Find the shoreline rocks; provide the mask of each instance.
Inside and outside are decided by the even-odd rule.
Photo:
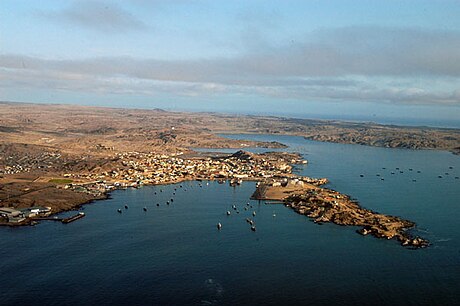
[[[362,235],[371,235],[377,238],[392,239],[399,241],[401,245],[416,248],[428,247],[429,242],[421,237],[413,237],[407,230],[414,227],[416,223],[393,216],[381,214],[361,207],[358,203],[352,200],[347,196],[333,190],[318,187],[312,184],[305,184],[301,187],[295,188],[276,186],[269,186],[266,184],[260,184],[257,191],[252,195],[259,199],[282,200],[286,206],[291,208],[298,213],[306,216],[312,219],[316,224],[329,223],[345,226],[357,226],[362,227],[356,231]]]

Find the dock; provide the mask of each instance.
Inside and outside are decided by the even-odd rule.
[[[41,221],[45,220],[50,221],[59,221],[63,223],[64,224],[70,223],[84,217],[85,215],[85,213],[84,212],[80,212],[72,216],[65,218],[60,218],[56,216],[52,217],[39,217],[31,218],[31,220],[37,221]]]
[[[85,213],[83,212],[79,212],[79,213],[73,216],[66,218],[62,219],[61,222],[65,224],[70,223],[84,217],[85,215]]]

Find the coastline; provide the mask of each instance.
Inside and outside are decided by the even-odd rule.
[[[107,180],[90,183],[94,189],[81,189],[89,183],[77,184],[66,184],[63,188],[76,194],[83,192],[91,193],[98,190],[93,199],[75,203],[72,207],[65,209],[53,209],[52,216],[65,211],[77,209],[86,204],[99,200],[107,199],[113,190],[146,186],[177,184],[187,181],[219,181],[224,182],[228,180],[230,185],[240,184],[244,181],[253,181],[258,182],[252,198],[258,200],[278,201],[300,214],[308,217],[318,224],[330,222],[341,225],[362,227],[357,232],[363,235],[371,235],[378,238],[398,240],[402,246],[421,248],[429,246],[429,241],[419,237],[412,237],[406,230],[415,226],[413,222],[396,217],[377,213],[363,208],[348,196],[321,186],[328,182],[326,178],[316,179],[292,174],[292,164],[308,163],[297,154],[276,152],[256,154],[240,150],[233,154],[216,157],[205,157],[189,159],[185,159],[163,155],[157,160],[158,156],[154,155],[152,160],[147,159],[143,155],[139,160],[150,166],[145,168],[137,164],[138,169],[143,173],[142,180],[138,180],[134,183],[115,181],[108,182]],[[158,181],[152,180],[156,172],[149,173],[146,169],[155,168],[159,165],[167,167],[160,171],[162,179]],[[27,218],[23,222],[15,224],[7,223],[0,224],[13,226],[30,225],[35,225],[37,221],[33,218]],[[176,172],[178,165],[182,170]],[[170,176],[163,178],[166,172]],[[176,176],[179,172],[183,176]],[[153,160],[158,162],[152,165]]]
[[[218,133],[264,134],[298,136],[318,141],[356,144],[397,148],[447,150],[455,153],[460,152],[460,130],[447,129],[383,126],[385,125],[275,117],[233,116],[218,114],[168,112],[160,110],[147,110],[82,107],[69,105],[7,104],[0,103],[0,153],[0,206],[16,209],[38,206],[51,207],[53,214],[74,209],[90,202],[108,197],[112,190],[137,186],[168,184],[194,180],[249,180],[265,182],[274,179],[300,179],[292,173],[292,164],[299,161],[299,157],[285,153],[255,154],[239,151],[235,156],[216,155],[212,156],[195,152],[192,148],[233,148],[238,151],[251,147],[282,148],[286,146],[278,142],[263,142],[223,138]],[[362,223],[367,232],[379,234],[377,230],[369,229]],[[290,202],[306,200],[298,198]]]
[[[3,200],[3,206],[17,209],[17,215],[21,208],[33,207],[39,201],[41,206],[49,206],[52,215],[65,211],[72,210],[92,201],[107,198],[112,190],[127,188],[136,188],[146,185],[160,185],[177,183],[196,180],[216,180],[259,181],[268,177],[281,176],[292,176],[290,163],[301,163],[300,156],[290,153],[276,153],[254,154],[240,150],[233,154],[222,155],[217,157],[180,158],[182,154],[176,155],[131,153],[117,160],[109,171],[105,171],[101,175],[101,170],[97,168],[92,171],[84,173],[68,173],[54,178],[33,176],[26,182],[12,182],[3,185],[2,192],[7,187],[17,186],[14,192],[18,193]],[[10,218],[16,222],[0,222],[4,225],[17,225],[29,223],[27,219]],[[62,184],[50,183],[51,181],[66,182]],[[11,221],[6,215],[6,221]]]

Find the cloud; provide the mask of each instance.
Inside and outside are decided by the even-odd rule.
[[[119,74],[140,78],[174,81],[205,82],[215,82],[229,84],[259,84],[265,81],[308,78],[360,76],[433,77],[460,77],[460,32],[438,32],[415,29],[387,29],[368,27],[366,28],[350,28],[320,31],[305,41],[269,49],[262,49],[231,58],[220,58],[177,60],[140,59],[125,57],[103,57],[90,59],[61,61],[17,56],[2,56],[0,64],[9,66],[14,62],[18,65],[24,61],[35,67],[42,69],[53,69],[88,74],[99,74],[106,75]]]
[[[392,28],[370,26],[366,27],[349,27],[332,30],[323,30],[316,33],[318,43],[326,46],[335,51],[335,55],[339,65],[346,74],[376,75],[430,76],[439,75],[460,76],[460,31],[429,30],[418,28]]]
[[[166,92],[172,94],[197,95],[233,94],[258,95],[290,99],[348,101],[367,101],[391,103],[436,104],[460,104],[459,86],[460,66],[460,33],[452,31],[430,31],[421,29],[366,27],[349,27],[338,29],[321,30],[308,34],[302,41],[260,50],[229,58],[174,60],[140,59],[129,57],[108,57],[68,60],[45,59],[18,55],[0,55],[0,78],[8,81],[10,85],[59,87],[68,90],[99,90],[115,93],[119,92],[121,87],[127,92],[143,94],[153,94],[157,92]]]
[[[54,22],[62,23],[66,23],[82,27],[99,32],[110,33],[145,30],[148,28],[146,24],[124,9],[113,2],[91,1],[75,1],[68,7],[59,11],[51,12],[40,12],[38,15]]]

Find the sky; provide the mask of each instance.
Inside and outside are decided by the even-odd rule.
[[[160,108],[172,110],[207,111],[364,120],[406,122],[460,126],[460,1],[426,0],[352,0],[271,1],[267,0],[221,1],[147,0],[99,1],[33,0],[0,0],[0,101],[60,103],[138,108]]]

